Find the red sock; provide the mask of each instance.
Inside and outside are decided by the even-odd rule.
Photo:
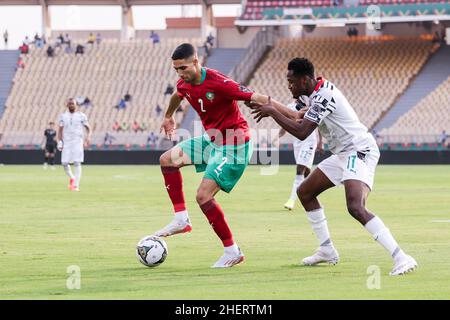
[[[175,213],[177,212],[186,210],[184,195],[182,187],[182,176],[179,168],[173,167],[161,167],[161,170],[164,177],[165,183],[166,188],[173,205]]]
[[[218,203],[213,199],[212,199],[207,202],[199,206],[207,218],[210,224],[215,232],[223,243],[224,247],[230,246],[234,244],[233,237],[224,216],[224,213]]]

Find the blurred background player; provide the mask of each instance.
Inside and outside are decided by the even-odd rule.
[[[296,163],[296,176],[293,183],[290,196],[286,203],[284,204],[284,208],[291,210],[294,208],[296,200],[298,199],[297,192],[300,185],[309,174],[311,170],[313,163],[316,150],[319,152],[323,152],[322,145],[322,140],[318,130],[316,130],[304,140],[300,140],[294,137],[293,145],[294,149],[294,155]],[[307,97],[299,97],[296,101],[287,105],[287,107],[294,111],[299,111],[302,109],[307,108]],[[286,130],[281,129],[277,140],[286,134]]]
[[[82,170],[81,165],[84,160],[84,146],[89,146],[90,136],[91,132],[87,117],[84,113],[77,111],[77,104],[74,98],[69,98],[66,104],[67,110],[59,117],[58,144],[58,149],[62,151],[61,158],[61,162],[67,175],[69,178],[69,190],[79,191]],[[73,162],[75,174],[72,173],[70,166]],[[84,128],[85,128],[87,132],[86,138],[84,141]]]
[[[238,182],[248,164],[252,154],[252,143],[248,125],[239,108],[236,101],[241,100],[248,101],[257,99],[264,104],[268,99],[254,93],[215,70],[202,67],[199,62],[196,51],[191,44],[186,43],[177,47],[172,56],[172,64],[179,77],[176,90],[172,95],[161,128],[170,139],[174,135],[175,121],[173,115],[183,99],[187,99],[198,114],[206,131],[204,135],[185,140],[163,154],[160,158],[160,164],[166,187],[174,208],[175,214],[173,221],[154,234],[163,237],[191,231],[192,227],[185,204],[180,168],[194,163],[197,172],[206,172],[197,191],[196,200],[217,235],[222,241],[224,248],[224,253],[212,267],[217,268],[227,268],[244,261],[244,255],[234,240],[223,211],[214,198],[217,193],[222,190],[229,193]]]
[[[373,186],[375,171],[379,159],[380,153],[374,138],[359,120],[357,115],[342,92],[331,82],[320,77],[315,79],[313,65],[307,58],[294,58],[289,62],[287,76],[290,90],[295,98],[304,95],[309,96],[310,106],[306,112],[300,111],[303,120],[299,122],[295,119],[289,118],[278,111],[277,102],[254,106],[257,121],[266,116],[270,116],[282,127],[300,140],[304,140],[318,128],[327,141],[332,155],[320,163],[317,167],[300,186],[298,190],[298,195],[307,215],[309,221],[319,241],[319,247],[313,255],[302,259],[304,265],[314,265],[321,263],[337,264],[339,260],[339,255],[333,244],[330,236],[324,211],[317,197],[326,190],[335,186],[344,185],[347,209],[351,216],[361,223],[379,244],[383,246],[393,259],[394,266],[389,275],[401,275],[412,271],[418,266],[414,258],[406,254],[401,248],[381,219],[367,210],[365,206],[369,194]]]
[[[45,169],[47,169],[48,165],[49,162],[51,166],[51,170],[55,170],[54,166],[55,160],[56,144],[57,146],[56,137],[57,134],[54,128],[55,123],[53,122],[49,122],[48,127],[44,132],[44,139],[45,145],[43,145],[45,159],[43,167]]]

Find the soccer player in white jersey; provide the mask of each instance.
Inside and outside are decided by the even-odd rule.
[[[80,182],[82,171],[81,165],[84,160],[84,147],[89,145],[91,131],[87,117],[84,113],[77,111],[77,102],[71,98],[66,102],[67,111],[62,114],[59,119],[58,140],[58,149],[62,151],[61,162],[67,175],[69,178],[69,189],[75,191],[79,191]],[[70,166],[73,162],[75,174],[72,173]],[[85,128],[87,132],[86,138],[84,140],[84,132],[83,128]]]
[[[284,204],[284,208],[292,211],[298,198],[297,194],[297,190],[300,185],[309,174],[311,170],[313,163],[316,150],[322,153],[322,138],[316,129],[313,134],[309,135],[304,141],[300,140],[294,137],[293,145],[294,149],[294,155],[296,163],[296,176],[293,183],[290,196],[286,203]],[[288,108],[294,111],[299,111],[307,106],[308,102],[307,97],[299,97],[297,100],[287,105]],[[287,130],[281,129],[279,133],[278,139],[285,135]]]
[[[380,155],[378,147],[373,137],[359,120],[354,110],[339,89],[332,83],[322,78],[315,78],[313,64],[305,58],[295,58],[289,62],[287,77],[289,88],[295,98],[305,94],[310,98],[311,104],[307,111],[302,111],[297,118],[304,116],[301,121],[286,116],[286,112],[280,112],[285,107],[274,100],[265,105],[252,105],[253,111],[258,122],[265,116],[270,116],[284,129],[301,140],[305,139],[318,127],[321,134],[327,141],[332,155],[320,163],[317,167],[299,187],[298,196],[307,214],[308,219],[319,241],[319,247],[313,255],[303,259],[304,265],[313,265],[324,262],[332,264],[336,264],[339,260],[338,252],[334,247],[328,229],[324,210],[317,198],[323,191],[335,186],[344,185],[348,212],[365,227],[375,240],[383,246],[390,254],[395,264],[389,275],[399,275],[407,273],[415,269],[417,265],[416,261],[402,250],[388,229],[379,217],[370,212],[364,207],[369,193],[372,189],[375,171]]]

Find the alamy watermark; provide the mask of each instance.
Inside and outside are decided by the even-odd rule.
[[[366,282],[366,285],[369,290],[374,290],[374,289],[378,290],[381,289],[381,271],[379,266],[375,265],[372,265],[367,268],[367,274],[369,275]]]
[[[81,270],[79,266],[75,265],[71,265],[67,267],[66,273],[69,275],[66,281],[66,288],[70,290],[77,290],[81,289]]]

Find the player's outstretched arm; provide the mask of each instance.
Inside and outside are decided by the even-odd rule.
[[[87,134],[84,145],[86,146],[84,147],[88,147],[90,143],[91,139],[91,129],[89,125],[87,124],[84,125],[84,126],[87,132]]]
[[[160,133],[164,131],[164,132],[169,139],[171,139],[174,133],[175,128],[176,130],[175,120],[173,115],[178,107],[179,107],[182,100],[179,96],[177,92],[174,92],[171,97],[170,99],[169,106],[165,113],[165,116],[160,128]]]
[[[293,120],[287,117],[280,112],[278,110],[272,103],[270,96],[268,99],[268,103],[257,107],[255,109],[252,113],[255,114],[255,119],[259,122],[263,117],[270,116],[284,129],[291,134],[297,138],[301,140],[305,139],[315,130],[318,125],[315,123],[306,119],[299,121]]]
[[[57,136],[57,149],[60,151],[62,151],[63,145],[62,139],[63,135],[63,127],[61,126],[59,126]]]
[[[279,102],[275,100],[271,99],[271,102],[274,108],[275,108],[282,114],[286,117],[287,117],[294,120],[299,119],[298,113],[297,112],[290,109],[280,102]],[[250,104],[246,104],[246,105],[253,109],[258,105],[262,105],[267,104],[269,100],[268,101],[269,97],[255,92],[252,96]]]

